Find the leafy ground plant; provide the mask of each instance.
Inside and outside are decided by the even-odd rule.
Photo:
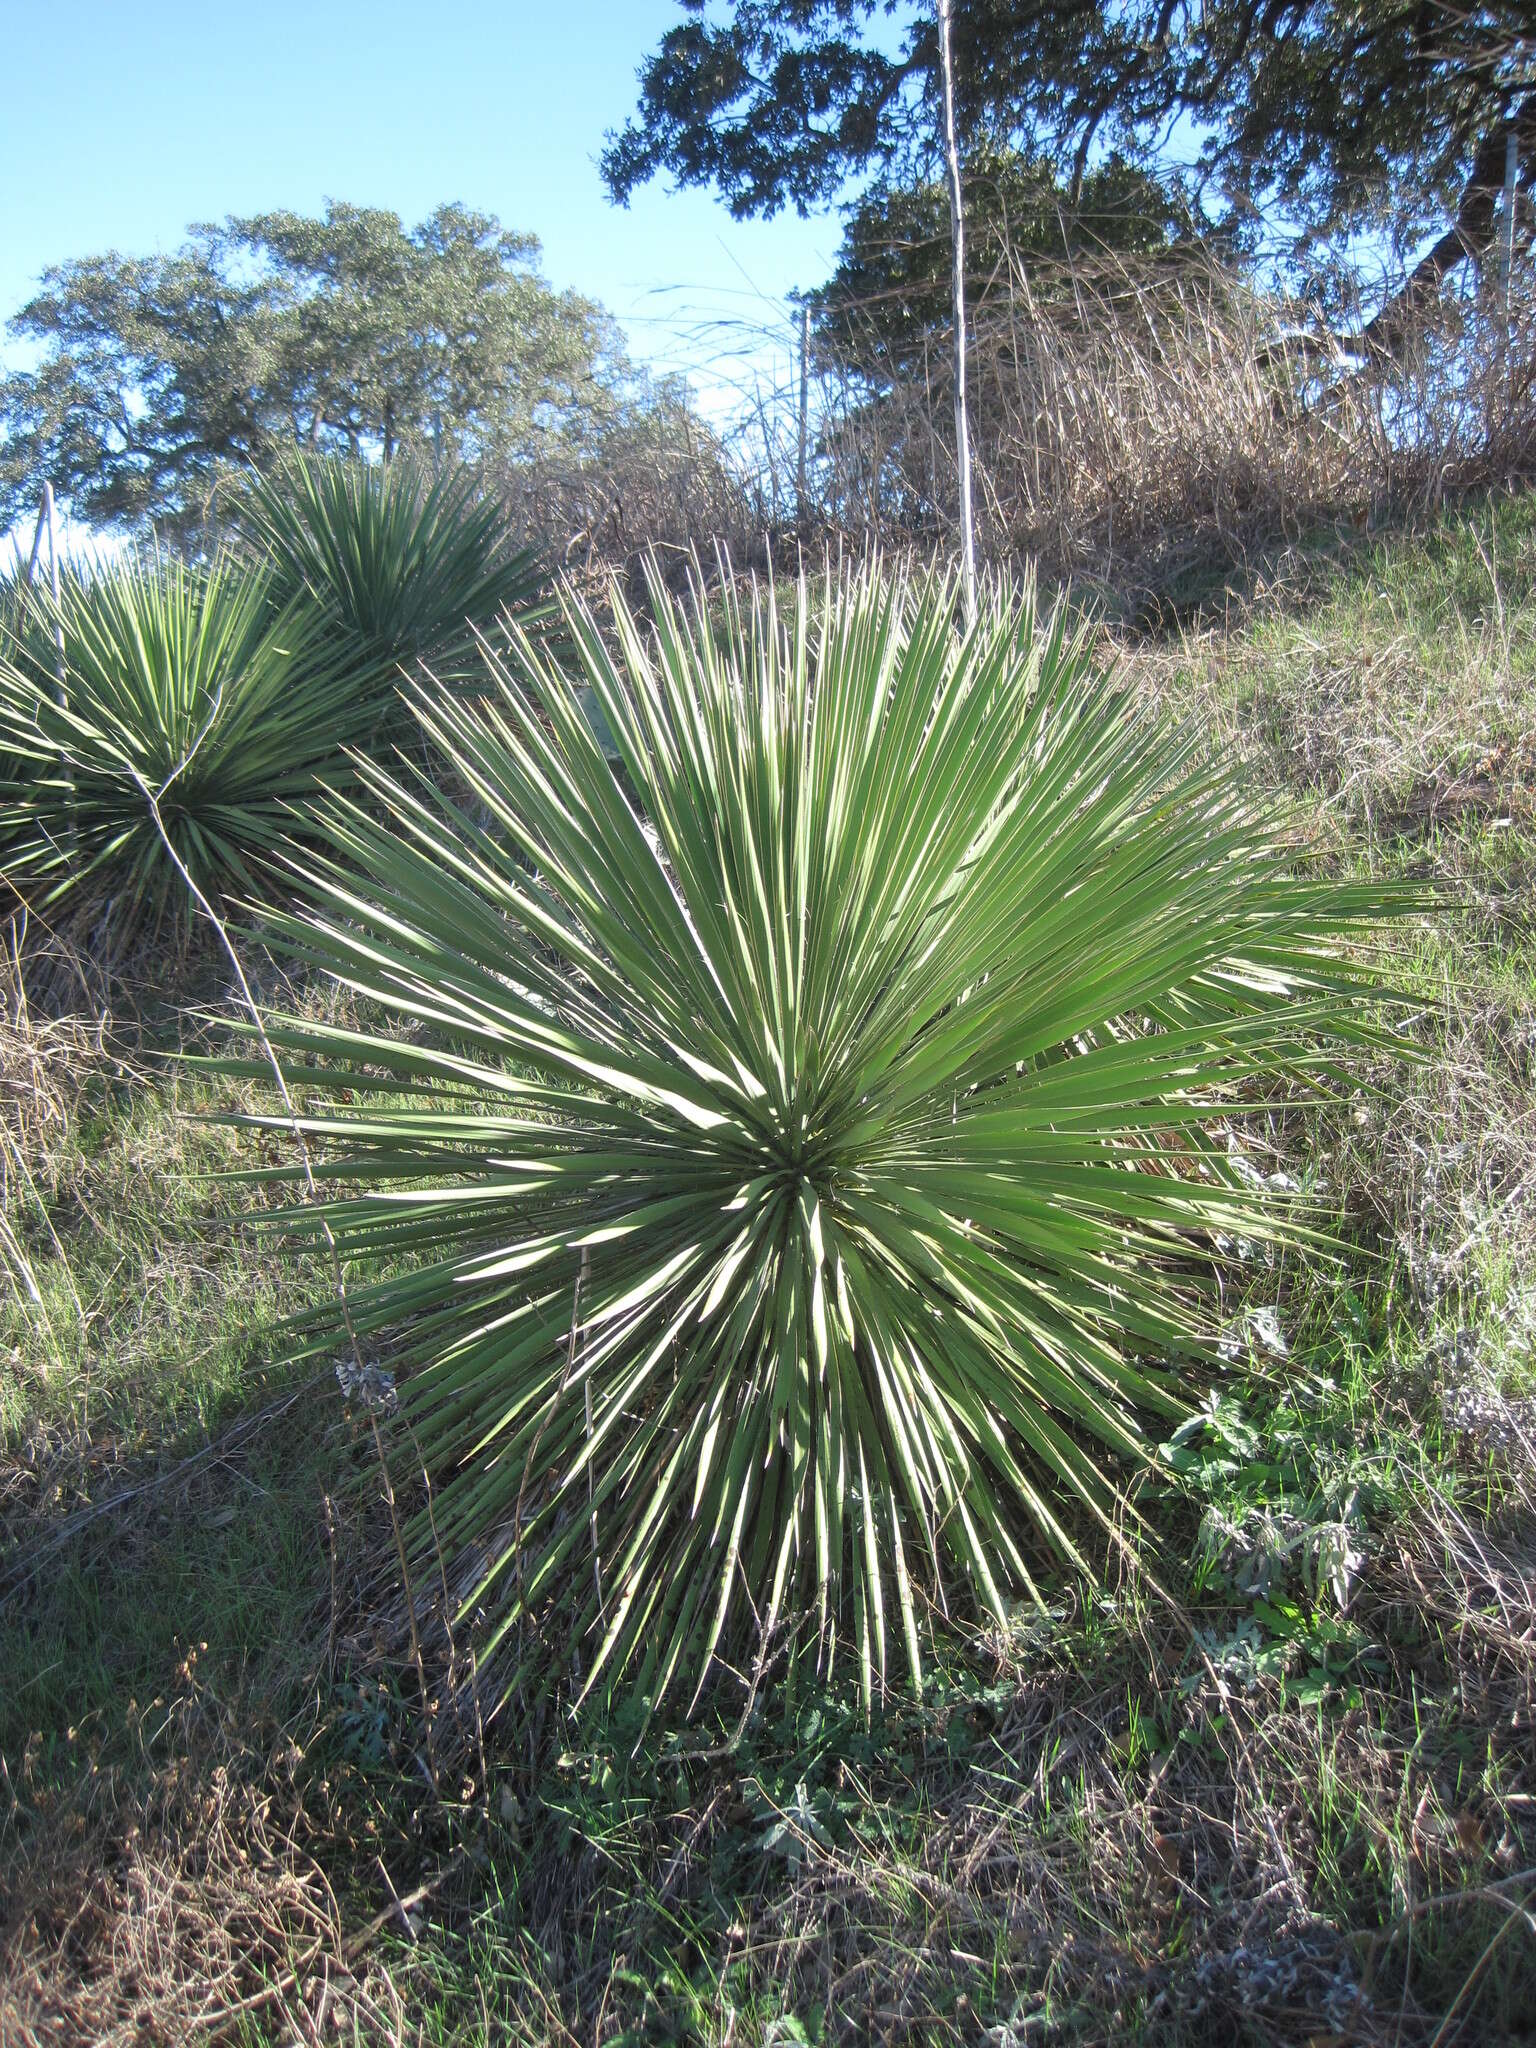
[[[176,852],[210,895],[254,888],[259,867],[294,830],[294,806],[346,772],[340,749],[364,739],[371,713],[354,663],[328,639],[323,619],[277,602],[265,573],[226,555],[202,569],[150,551],[72,576],[57,603],[40,593],[28,628],[0,658],[0,748],[24,766],[0,804],[0,837],[7,841],[6,871],[28,898],[45,907],[87,898],[91,911],[104,910],[103,951],[115,951],[187,912],[185,884],[168,858],[148,798],[153,793]],[[55,673],[55,630],[62,637],[64,680]]]
[[[359,662],[379,670],[391,698],[399,664],[427,661],[442,682],[478,673],[475,631],[488,628],[505,609],[529,624],[548,609],[547,582],[534,550],[511,545],[494,501],[479,496],[471,472],[455,468],[432,480],[404,457],[379,465],[330,458],[297,459],[256,485],[253,534],[269,554],[283,594],[323,614],[329,627],[350,643]]]
[[[1249,810],[1224,765],[1092,672],[1083,644],[1006,592],[959,639],[951,587],[863,574],[777,612],[771,597],[718,623],[654,590],[655,634],[617,606],[614,645],[573,605],[574,679],[520,635],[486,702],[419,701],[419,717],[479,808],[367,770],[368,805],[336,808],[310,914],[279,921],[291,943],[406,1032],[273,1022],[274,1044],[306,1062],[307,1129],[334,1190],[326,1218],[345,1250],[412,1261],[351,1305],[363,1337],[398,1331],[413,1444],[436,1481],[434,1520],[417,1537],[445,1545],[483,1649],[517,1675],[529,1616],[554,1608],[583,1694],[622,1682],[646,1703],[701,1686],[717,1658],[855,1659],[866,1697],[885,1681],[893,1638],[917,1681],[928,1622],[956,1612],[1005,1620],[1045,1555],[1081,1566],[1125,1510],[1124,1483],[1182,1407],[1178,1366],[1203,1344],[1200,1268],[1215,1234],[1292,1240],[1306,1225],[1285,1196],[1236,1175],[1206,1125],[1273,1076],[1321,1078],[1362,1023],[1369,975],[1346,950],[1395,900],[1380,889],[1298,879],[1274,824]],[[579,705],[580,687],[595,694],[622,760],[610,766]]]

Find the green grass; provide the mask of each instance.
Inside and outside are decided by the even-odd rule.
[[[1187,637],[1177,661],[1206,683],[1236,732],[1260,745],[1286,785],[1371,837],[1399,822],[1420,827],[1425,818],[1400,813],[1416,799],[1450,798],[1449,808],[1524,790],[1519,808],[1527,818],[1536,762],[1531,751],[1536,690],[1536,501],[1526,496],[1478,503],[1413,537],[1383,536],[1335,560],[1305,556],[1288,564],[1238,621]],[[1451,788],[1459,777],[1473,778],[1492,756],[1484,790]]]
[[[1332,1189],[1351,1246],[1345,1259],[1231,1255],[1225,1281],[1232,1344],[1208,1417],[1170,1452],[1186,1483],[1143,1498],[1161,1542],[1149,1562],[1177,1606],[1122,1566],[1102,1594],[1058,1576],[1050,1612],[946,1655],[922,1704],[888,1702],[867,1724],[853,1683],[772,1697],[746,1726],[669,1739],[620,1725],[578,1739],[538,1698],[517,1702],[481,1755],[438,1716],[435,1788],[408,1651],[389,1605],[394,1553],[367,1430],[315,1367],[283,1367],[277,1320],[320,1290],[239,1226],[255,1196],[207,1178],[234,1157],[227,1135],[186,1118],[211,1098],[183,1073],[126,1086],[96,1072],[27,1156],[51,1226],[12,1176],[5,1197],[52,1327],[13,1297],[0,1316],[0,2038],[171,2040],[244,2000],[217,2037],[240,2041],[793,2043],[803,2041],[1477,2044],[1528,2041],[1536,1998],[1536,1772],[1530,1732],[1536,1480],[1529,1461],[1455,1425],[1445,1397],[1466,1383],[1520,1402],[1535,1391],[1536,1149],[1536,839],[1520,737],[1536,728],[1536,514],[1525,500],[1319,564],[1202,639],[1133,650],[1145,682],[1227,726],[1322,862],[1441,884],[1447,909],[1398,945],[1394,966],[1426,1003],[1417,1031],[1428,1057],[1314,1122],[1277,1110],[1258,1164]]]
[[[243,1204],[211,1185],[209,1177],[237,1163],[227,1134],[201,1127],[193,1120],[209,1099],[175,1078],[138,1085],[116,1084],[81,1105],[61,1143],[32,1160],[33,1177],[48,1209],[46,1223],[37,1200],[18,1201],[20,1234],[38,1284],[46,1331],[37,1331],[37,1306],[13,1291],[0,1306],[0,1440],[10,1446],[30,1425],[114,1437],[128,1449],[212,1428],[249,1398],[276,1319],[294,1300],[303,1278],[269,1253],[259,1252],[239,1226]]]
[[[313,1373],[279,1364],[278,1321],[312,1292],[313,1278],[257,1246],[241,1224],[250,1200],[218,1185],[233,1156],[228,1134],[196,1121],[212,1102],[195,1083],[152,1065],[155,1079],[91,1081],[70,1112],[30,1146],[32,1186],[17,1206],[17,1237],[37,1291],[9,1290],[0,1306],[0,1451],[8,1483],[0,1500],[17,1589],[6,1612],[7,1683],[0,1693],[0,1754],[32,1756],[48,1773],[66,1769],[70,1747],[120,1749],[131,1701],[145,1705],[192,1649],[223,1680],[249,1665],[253,1647],[289,1641],[313,1591],[310,1575],[317,1489],[336,1465],[324,1442],[324,1407],[304,1390]]]

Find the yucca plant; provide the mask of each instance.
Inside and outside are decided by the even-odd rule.
[[[351,773],[341,749],[364,741],[379,712],[311,609],[279,608],[265,573],[226,555],[204,570],[150,551],[69,575],[56,605],[46,592],[35,594],[26,627],[0,656],[0,757],[11,754],[24,769],[0,798],[0,832],[7,875],[39,907],[87,890],[112,904],[113,940],[125,945],[147,925],[188,910],[184,883],[168,859],[147,798],[155,793],[170,840],[194,877],[212,895],[258,887],[258,869],[294,832],[295,806]],[[64,682],[55,675],[55,627],[63,632]]]
[[[353,1288],[349,1312],[365,1346],[390,1332],[412,1444],[434,1479],[434,1517],[414,1531],[424,1557],[441,1540],[456,1595],[504,1686],[529,1656],[566,1656],[581,1689],[629,1687],[651,1704],[779,1641],[825,1665],[851,1652],[867,1692],[882,1684],[897,1639],[915,1680],[935,1616],[1006,1617],[1049,1557],[1089,1565],[1158,1435],[1183,1408],[1182,1366],[1202,1353],[1214,1238],[1294,1239],[1306,1226],[1290,1203],[1235,1172],[1211,1120],[1241,1115],[1273,1078],[1323,1074],[1364,1026],[1368,975],[1345,947],[1388,906],[1366,889],[1297,878],[1278,830],[1242,802],[1228,768],[1092,672],[1084,642],[1004,594],[959,638],[952,586],[860,575],[776,615],[771,597],[715,620],[653,588],[654,632],[616,602],[610,640],[572,603],[573,677],[520,637],[478,701],[420,695],[418,717],[475,798],[474,816],[417,782],[365,771],[371,802],[334,807],[309,909],[281,920],[289,944],[363,998],[377,1029],[271,1019],[273,1044],[303,1067],[304,1125],[342,1252],[391,1259],[390,1277]],[[578,703],[595,692],[623,762],[611,767]],[[283,1226],[311,1241],[317,1215],[295,1205]]]
[[[13,662],[24,654],[28,591],[24,585],[19,550],[14,573],[0,578],[0,663]],[[3,880],[10,830],[4,821],[26,778],[33,772],[30,758],[20,755],[0,730],[0,880]]]
[[[534,551],[509,544],[497,506],[479,495],[472,473],[456,467],[434,481],[407,458],[398,456],[381,465],[334,457],[298,458],[256,484],[251,531],[270,556],[283,594],[312,603],[351,644],[358,658],[378,668],[392,697],[399,666],[426,661],[439,681],[449,683],[479,673],[474,636],[508,610],[530,624],[550,609],[546,579]]]

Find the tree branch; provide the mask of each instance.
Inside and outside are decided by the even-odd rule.
[[[1506,145],[1511,129],[1525,157],[1536,143],[1536,94],[1529,95],[1480,142],[1453,221],[1420,258],[1401,287],[1355,337],[1347,338],[1343,346],[1376,359],[1389,358],[1401,348],[1415,316],[1437,296],[1446,278],[1468,258],[1484,252],[1490,245],[1497,224],[1499,199],[1503,188]]]

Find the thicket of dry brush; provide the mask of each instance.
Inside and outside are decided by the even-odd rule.
[[[970,406],[981,552],[995,562],[1036,561],[1045,575],[1085,577],[1120,592],[1130,607],[1202,595],[1204,584],[1263,551],[1330,522],[1360,528],[1530,473],[1536,458],[1536,298],[1519,263],[1508,289],[1495,277],[1469,277],[1465,291],[1422,310],[1390,357],[1351,345],[1362,319],[1326,320],[1319,305],[1254,288],[1204,256],[1172,262],[1101,254],[1046,264],[1006,253],[973,313]],[[952,359],[945,329],[887,346],[893,311],[884,299],[841,309],[837,332],[818,336],[809,357],[807,460],[800,464],[800,387],[795,367],[776,385],[756,375],[736,427],[684,461],[671,449],[667,489],[680,507],[707,477],[712,529],[750,553],[766,531],[924,549],[948,543],[956,526]],[[1369,296],[1358,279],[1330,295],[1331,310],[1358,308]]]

